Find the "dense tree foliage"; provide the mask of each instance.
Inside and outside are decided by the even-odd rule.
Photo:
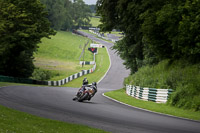
[[[114,49],[116,49],[121,57],[125,60],[125,64],[127,68],[130,68],[133,74],[137,69],[143,65],[150,64],[154,64],[164,59],[169,59],[174,60],[184,58],[194,62],[199,62],[200,52],[200,10],[200,0],[164,0],[121,0],[97,0],[97,12],[101,17],[101,22],[104,23],[100,25],[102,31],[109,31],[115,28],[119,29],[125,33],[125,37],[114,46]]]
[[[96,13],[96,5],[89,5],[90,9],[92,13]]]
[[[46,7],[47,12],[48,10],[48,18],[51,23],[51,27],[56,30],[70,30],[74,28],[85,27],[90,27],[90,21],[91,11],[88,5],[87,5],[82,1],[84,0],[72,0],[74,1],[68,0],[41,0],[41,1]]]
[[[37,0],[0,0],[0,74],[3,75],[13,76],[20,77],[27,77],[31,76],[34,68],[33,61],[33,52],[37,50],[37,45],[40,41],[41,38],[54,34],[54,31],[50,29],[50,24],[47,18],[46,19],[47,14],[44,10],[44,6]]]

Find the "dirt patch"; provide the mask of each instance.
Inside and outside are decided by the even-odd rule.
[[[38,58],[36,58],[34,62],[34,65],[37,67],[44,68],[42,69],[55,70],[62,70],[66,71],[73,70],[78,66],[79,66],[78,62],[77,62],[61,61],[48,59]]]
[[[65,61],[61,61],[49,59],[39,58],[35,58],[34,65],[37,67],[48,70],[55,70],[62,71],[73,72],[77,72],[81,70],[87,70],[93,67],[91,66],[93,65],[85,65],[82,69],[82,65],[79,64],[79,61],[75,62]]]

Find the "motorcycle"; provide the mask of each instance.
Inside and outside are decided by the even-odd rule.
[[[78,100],[76,101],[83,102],[84,100],[88,100],[89,101],[94,93],[94,90],[92,88],[84,86],[82,86],[77,93],[77,95],[72,99],[74,100]]]

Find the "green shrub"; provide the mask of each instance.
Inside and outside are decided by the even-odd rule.
[[[36,68],[33,73],[32,75],[32,79],[39,80],[43,80],[41,81],[45,80],[49,80],[51,77],[51,72],[50,71],[37,68]]]

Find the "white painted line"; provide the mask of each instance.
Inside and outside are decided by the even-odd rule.
[[[192,121],[200,123],[200,121],[196,120],[194,120],[187,118],[180,117],[167,114],[157,112],[145,109],[137,107],[124,103],[112,98],[107,96],[103,93],[102,92],[102,96],[103,96],[111,100],[124,105],[134,108],[149,112],[153,113],[167,116],[175,118],[179,118],[180,119]]]

